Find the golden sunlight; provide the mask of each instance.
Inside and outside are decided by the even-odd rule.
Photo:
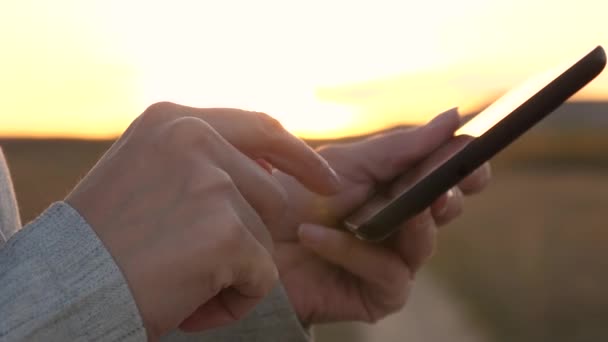
[[[389,0],[292,2],[275,0],[178,1],[166,2],[108,0],[101,2],[62,0],[47,2],[32,0],[8,0],[0,3],[0,43],[3,47],[0,84],[3,99],[0,103],[0,135],[103,137],[117,135],[148,105],[156,101],[167,100],[200,107],[234,107],[264,111],[278,118],[289,130],[306,137],[327,137],[362,133],[397,124],[424,122],[438,112],[457,105],[464,112],[476,109],[528,76],[601,43],[608,46],[608,31],[603,26],[608,3],[600,0],[582,0],[575,3],[556,3],[548,0],[499,2],[478,0],[413,2]],[[579,98],[608,99],[608,76],[603,75],[582,93]]]

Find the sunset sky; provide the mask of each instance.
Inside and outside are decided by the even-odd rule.
[[[370,131],[395,124],[424,122],[438,112],[458,105],[464,111],[476,108],[534,73],[587,52],[597,45],[608,47],[607,0],[556,1],[552,0],[494,0],[424,1],[352,0],[348,1],[314,0],[211,1],[45,0],[1,0],[0,5],[0,135],[103,137],[117,135],[152,102],[167,100],[198,107],[235,107],[268,112],[297,134],[307,137],[339,136]],[[579,99],[608,100],[608,71],[578,95]]]

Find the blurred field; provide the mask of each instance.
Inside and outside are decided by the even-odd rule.
[[[466,215],[442,233],[438,255],[433,261],[432,269],[460,295],[468,299],[480,319],[490,326],[499,341],[596,341],[608,337],[604,322],[608,316],[608,249],[608,233],[606,225],[608,200],[608,170],[548,170],[537,169],[521,171],[497,170],[495,182],[485,195],[468,200]]]
[[[23,222],[27,222],[34,218],[46,208],[52,201],[61,200],[71,190],[81,177],[85,175],[107,148],[111,145],[111,141],[57,140],[19,140],[7,139],[0,142],[8,161],[12,176]]]
[[[546,128],[527,135],[495,160],[495,179],[485,194],[467,200],[465,215],[442,232],[438,252],[431,265],[431,270],[442,285],[461,298],[482,329],[487,329],[497,341],[597,341],[608,337],[605,321],[608,316],[608,191],[608,135],[600,129],[561,130]],[[61,199],[109,146],[109,141],[34,140],[5,140],[1,143],[9,161],[24,221],[29,221],[53,201]]]

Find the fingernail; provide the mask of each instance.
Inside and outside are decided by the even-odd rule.
[[[329,184],[331,188],[334,192],[336,192],[340,189],[341,183],[340,177],[337,173],[329,164],[325,159],[322,159],[325,169],[329,172],[327,172]]]
[[[487,163],[483,165],[483,177],[484,182],[488,182],[492,177],[492,170],[491,165],[488,161]]]
[[[337,191],[340,189],[341,183],[340,177],[338,175],[335,170],[328,165],[330,174],[330,181],[332,185],[333,190]]]
[[[459,118],[459,114],[458,107],[454,107],[454,108],[448,110],[438,115],[429,122],[427,126],[432,127],[444,124],[447,122],[450,122],[456,120],[460,120]]]
[[[444,216],[446,213],[447,212],[450,200],[454,197],[454,193],[453,189],[451,189],[446,192],[446,199],[444,204],[438,212],[439,217],[440,216]]]
[[[309,245],[316,245],[320,243],[324,239],[325,235],[325,230],[321,227],[316,225],[308,224],[302,224],[299,229],[299,235],[300,239],[304,244]]]

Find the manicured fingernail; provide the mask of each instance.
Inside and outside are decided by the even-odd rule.
[[[435,126],[445,124],[446,122],[450,122],[453,121],[458,118],[459,121],[459,116],[458,107],[454,107],[454,108],[448,110],[438,115],[428,123],[428,126]]]
[[[330,180],[332,184],[332,188],[337,191],[338,190],[339,190],[341,185],[341,181],[340,178],[336,172],[333,168],[329,167],[330,176]]]
[[[336,192],[340,189],[341,183],[341,182],[340,178],[337,173],[329,164],[325,159],[322,159],[324,164],[324,166],[327,171],[327,176],[328,182],[331,188],[334,192]]]
[[[444,216],[447,212],[450,200],[454,197],[454,193],[453,189],[451,189],[446,192],[446,199],[443,206],[439,209],[438,214],[440,216]]]
[[[488,182],[492,177],[492,169],[490,164],[488,163],[487,163],[482,167],[483,171],[483,180],[484,182]]]
[[[325,229],[316,225],[306,224],[302,224],[299,228],[299,235],[300,239],[304,244],[309,245],[316,245],[320,243],[325,237]]]

